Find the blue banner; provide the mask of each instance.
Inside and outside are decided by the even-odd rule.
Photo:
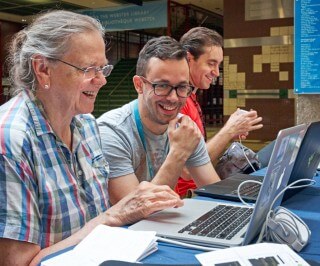
[[[320,94],[320,9],[319,0],[295,0],[294,29],[294,43],[295,47],[294,56],[294,92],[298,94]]]
[[[161,1],[145,2],[142,6],[132,5],[127,5],[119,7],[113,8],[105,8],[90,10],[81,10],[77,12],[85,14],[98,19],[107,30],[108,31],[117,31],[130,30],[152,28],[156,28],[167,27],[167,0],[159,0]]]

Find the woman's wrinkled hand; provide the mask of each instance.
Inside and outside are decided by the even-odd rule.
[[[175,207],[179,207],[183,206],[183,201],[179,197],[169,186],[163,185],[155,185],[149,182],[144,181],[140,183],[138,187],[132,192],[125,197],[116,204],[106,211],[105,214],[107,217],[106,224],[113,226],[120,226],[133,223],[137,221],[147,217],[151,214],[158,211],[168,208]]]

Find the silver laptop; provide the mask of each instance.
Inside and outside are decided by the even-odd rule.
[[[313,179],[320,161],[320,140],[319,136],[320,132],[320,121],[314,122],[309,125],[302,142],[288,183],[291,183],[300,179]],[[238,173],[216,183],[206,185],[197,189],[194,191],[197,195],[235,201],[240,201],[237,191],[240,183],[247,180],[256,180],[262,182],[264,176],[258,176]],[[243,199],[247,202],[255,202],[259,193],[260,185],[253,183],[248,183],[242,186],[240,191]],[[303,188],[299,189],[293,189],[287,190],[283,198],[284,202]],[[272,153],[270,152],[270,157]]]
[[[188,243],[219,248],[243,245],[249,244],[260,231],[263,223],[270,208],[273,200],[280,190],[286,186],[289,178],[302,140],[306,130],[306,125],[301,125],[282,130],[279,132],[266,174],[258,197],[255,205],[249,206],[212,199],[208,201],[193,199],[185,199],[184,207],[167,209],[156,213],[143,220],[142,220],[128,227],[133,230],[147,230],[156,231],[158,236],[181,241]],[[273,207],[279,206],[281,196]]]

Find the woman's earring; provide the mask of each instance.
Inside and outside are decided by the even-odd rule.
[[[44,87],[44,89],[48,90],[49,89],[49,85],[45,84]]]

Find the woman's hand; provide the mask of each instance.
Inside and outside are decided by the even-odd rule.
[[[105,224],[112,226],[119,226],[133,223],[144,218],[155,212],[159,211],[163,209],[174,207],[179,207],[183,206],[183,202],[175,192],[166,185],[155,185],[151,183],[145,181],[140,183],[138,187],[132,192],[125,197],[116,204],[106,211],[103,215],[105,215]]]

